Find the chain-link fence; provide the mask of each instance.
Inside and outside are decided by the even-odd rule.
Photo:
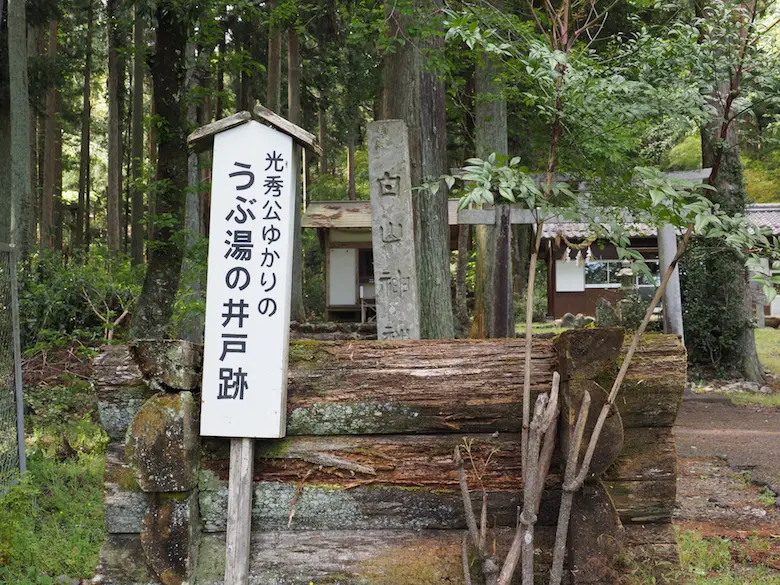
[[[7,244],[0,243],[0,490],[7,488],[26,468],[24,445],[20,337],[16,269],[14,248]]]

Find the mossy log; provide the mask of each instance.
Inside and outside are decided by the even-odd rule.
[[[295,509],[292,526],[301,529],[346,527],[355,528],[461,528],[465,526],[452,450],[464,437],[451,435],[399,436],[294,437],[279,441],[259,442],[256,448],[254,521],[257,529],[271,529],[287,526],[290,511]],[[625,452],[605,474],[606,483],[624,522],[652,517],[657,521],[670,521],[674,501],[675,479],[675,455],[670,429],[631,429],[626,431]],[[472,457],[490,496],[492,523],[513,526],[522,487],[518,435],[470,435]],[[202,516],[208,529],[220,530],[224,523],[228,466],[228,441],[212,439],[204,442],[200,487]],[[553,524],[557,518],[561,461],[553,460],[553,473],[549,476],[540,516],[540,524]],[[469,483],[476,492],[479,483],[473,470],[468,468]],[[483,463],[489,456],[491,463],[483,471]],[[641,460],[633,460],[641,449]],[[297,493],[296,506],[291,505]]]
[[[443,583],[462,585],[464,581],[461,558],[462,531],[442,530],[411,531],[407,530],[372,530],[360,531],[335,530],[296,532],[278,531],[252,534],[249,585],[298,585],[311,582],[344,585],[439,585]],[[225,554],[224,534],[206,535],[201,545],[197,582],[202,585],[222,585]],[[543,528],[537,532],[537,541],[540,545],[536,559],[536,570],[541,584],[551,563],[550,551],[554,532]],[[496,532],[495,542],[499,556],[504,557],[513,538],[510,528]],[[473,563],[472,574],[474,582],[479,582],[477,563]],[[519,576],[512,583],[519,584]]]
[[[296,342],[291,345],[288,384],[288,436],[307,435],[488,432],[515,432],[521,427],[524,339],[500,340],[442,340],[418,342]],[[685,351],[674,336],[649,335],[637,352],[618,400],[624,427],[671,426],[677,414],[685,379]],[[552,340],[534,340],[531,383],[533,396],[550,390],[553,372],[559,363]],[[605,362],[597,382],[609,384],[618,368]]]
[[[341,530],[337,531],[276,531],[252,534],[252,548],[251,585],[299,585],[307,583],[351,585],[397,585],[462,584],[460,553],[462,530],[439,530],[417,531],[404,530],[358,531]],[[639,568],[647,570],[652,563],[667,571],[671,566],[662,563],[677,561],[674,533],[671,525],[629,525],[624,528],[624,556],[617,571],[625,575]],[[138,535],[109,535],[103,546],[96,574],[104,585],[146,585],[154,580],[152,571],[146,567]],[[205,534],[201,543],[195,582],[204,585],[223,585],[225,557],[224,533]],[[540,583],[546,582],[544,573],[549,565],[552,534],[551,528],[540,527],[538,531],[537,568]],[[511,537],[511,529],[498,530],[496,541],[499,552],[504,552]]]

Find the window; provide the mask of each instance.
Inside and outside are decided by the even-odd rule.
[[[374,282],[374,276],[373,253],[372,249],[359,249],[358,268],[358,276],[360,284],[369,284]]]
[[[621,279],[618,274],[623,266],[623,260],[599,260],[587,261],[585,267],[585,288],[619,288],[621,285]],[[635,276],[637,287],[657,287],[660,283],[660,268],[657,260],[650,259],[646,259],[645,262],[653,277],[652,282],[645,274],[639,274]]]

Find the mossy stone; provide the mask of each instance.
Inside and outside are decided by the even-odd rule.
[[[195,404],[191,392],[183,392],[178,394],[159,394],[146,401],[134,418],[128,432],[126,448],[126,460],[131,466],[141,489],[146,492],[180,492],[192,490],[197,484],[197,461],[199,445],[195,414]]]

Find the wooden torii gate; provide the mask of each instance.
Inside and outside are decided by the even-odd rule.
[[[491,208],[461,210],[458,214],[458,225],[494,225],[498,231],[493,237],[496,244],[494,266],[499,268],[493,270],[493,304],[495,337],[514,337],[514,316],[511,311],[512,303],[511,268],[510,259],[511,225],[537,225],[537,217],[542,217],[539,211],[534,212],[515,205],[498,205]],[[664,332],[683,336],[683,324],[679,272],[676,267],[663,295],[664,311]],[[665,224],[659,228],[657,233],[661,279],[665,276],[677,251],[677,231],[671,224]],[[685,180],[703,180],[709,176],[711,168],[704,168],[697,170],[665,173],[667,177]],[[557,212],[553,208],[544,219],[544,223],[559,223],[573,221],[563,215],[563,210]],[[587,186],[583,184],[577,188],[582,192],[587,191]],[[535,178],[541,182],[541,175]]]

